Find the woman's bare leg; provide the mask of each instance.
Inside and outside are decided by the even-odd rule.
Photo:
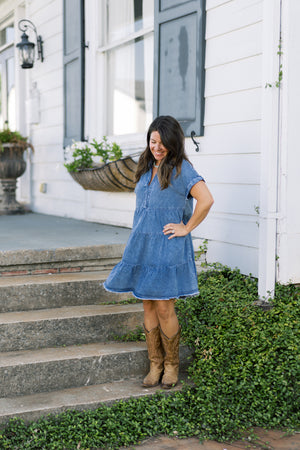
[[[161,328],[164,334],[169,338],[173,337],[178,331],[179,325],[175,310],[175,303],[173,299],[169,300],[159,300],[152,303],[155,303],[156,314]]]
[[[151,330],[159,325],[159,322],[157,314],[155,305],[156,301],[150,300],[145,300],[143,301],[144,315],[144,323],[145,327],[148,331],[152,331]]]

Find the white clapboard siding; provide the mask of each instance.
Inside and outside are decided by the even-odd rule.
[[[52,68],[52,69],[40,74],[36,74],[35,76],[35,80],[37,83],[38,88],[41,93],[43,93],[45,89],[46,93],[47,92],[51,90],[53,91],[53,95],[57,96],[57,89],[61,89],[63,85],[62,71],[57,68]]]
[[[62,29],[62,24],[63,2],[60,0],[43,0],[42,2],[38,0],[34,0],[29,3],[29,12],[31,16],[35,18],[37,24],[38,23],[45,24],[54,18],[57,18],[57,24],[58,30]]]
[[[215,8],[219,7],[224,4],[230,3],[233,0],[206,0],[206,7],[207,11],[208,11]]]
[[[259,233],[258,218],[255,208],[259,207],[261,134],[262,56],[262,0],[235,0],[229,1],[207,0],[206,4],[207,12],[206,36],[205,125],[204,137],[200,139],[200,153],[192,158],[194,165],[204,176],[215,199],[210,216],[193,232],[195,236],[209,239],[208,248],[208,257],[211,262],[218,261],[233,267],[238,266],[242,272],[257,274],[258,240]]]
[[[40,112],[49,108],[58,107],[63,110],[63,87],[62,85],[54,90],[56,91],[54,93],[52,89],[47,91],[45,90],[44,89],[43,94],[40,98]]]
[[[251,247],[229,244],[223,242],[213,241],[209,241],[208,246],[207,258],[208,262],[214,262],[219,261],[228,266],[234,268],[239,268],[241,273],[248,274],[250,273],[254,276],[258,277],[258,266],[257,262],[258,258],[258,249]]]
[[[132,212],[122,211],[122,214],[117,210],[95,209],[89,208],[89,214],[86,220],[91,221],[95,221],[100,223],[107,224],[124,227],[131,228],[133,221],[133,217]]]
[[[51,144],[45,145],[43,141],[38,144],[36,144],[36,150],[34,154],[34,162],[35,164],[42,163],[58,163],[63,164],[63,157],[62,150],[61,146],[55,145],[56,144]]]
[[[118,211],[132,211],[135,207],[135,194],[130,192],[122,192],[118,193],[108,192],[104,192],[90,191],[90,203],[91,207],[97,209],[104,208],[110,211],[114,211],[115,209]]]
[[[224,242],[228,244],[242,245],[248,247],[258,247],[258,222],[253,217],[224,214],[215,214],[213,209],[210,214],[197,228],[194,233],[194,236],[205,238],[211,241],[215,241]]]
[[[260,151],[260,143],[261,137],[260,120],[253,121],[223,124],[211,125],[205,127],[205,137],[201,138],[200,143],[200,151],[199,155],[206,154],[225,154],[248,153],[256,153]],[[193,145],[190,140],[189,147]],[[196,158],[194,154],[192,158]]]
[[[239,121],[256,120],[261,118],[261,89],[252,89],[250,90],[236,92],[224,95],[206,98],[205,107],[205,125],[239,122]]]
[[[39,68],[38,73],[35,78],[36,78],[36,82],[37,81],[43,80],[43,77],[50,75],[50,76],[56,74],[55,76],[58,78],[59,84],[62,84],[62,67],[61,60],[57,61],[57,53],[54,52],[50,54],[47,53],[45,57],[46,58],[43,63],[40,64],[38,70]],[[51,45],[54,50],[57,40],[57,36],[55,36],[55,40],[53,37],[53,45]]]
[[[35,212],[39,213],[59,216],[64,217],[68,217],[80,220],[85,220],[85,207],[83,203],[78,201],[74,197],[72,202],[72,200],[67,201],[62,198],[49,198],[45,203],[46,194],[40,194],[36,193],[34,207]]]
[[[229,63],[224,65],[212,67],[207,69],[206,72],[205,97],[210,97],[229,93],[261,87],[262,55],[255,55],[255,56]]]
[[[257,215],[256,209],[259,205],[259,185],[251,185],[231,184],[219,183],[221,184],[209,183],[209,188],[214,196],[215,202],[213,208],[214,212],[219,213],[246,215]]]
[[[250,184],[259,185],[259,168],[260,158],[259,154],[214,155],[210,155],[204,154],[201,158],[198,165],[196,167],[204,178],[209,184],[217,183],[238,184]]]
[[[262,50],[261,48],[262,42],[262,23],[255,23],[239,30],[212,38],[206,40],[206,63],[205,61],[206,68],[208,68],[245,58],[261,54]]]
[[[48,42],[49,39],[58,35],[62,35],[63,33],[62,7],[61,9],[60,7],[56,12],[56,13],[51,15],[51,17],[45,18],[44,17],[45,21],[44,21],[38,26],[42,28],[42,34],[44,40],[44,35]],[[49,46],[47,41],[47,54],[47,55],[52,54],[49,50]],[[63,2],[58,2],[61,3]],[[61,47],[61,42],[60,45]]]
[[[54,200],[59,197],[67,201],[71,201],[71,202],[75,201],[81,205],[84,205],[85,197],[85,192],[79,184],[75,183],[70,183],[68,178],[64,181],[58,180],[54,183],[47,183],[47,198]]]
[[[56,144],[61,146],[61,151],[62,153],[63,127],[62,123],[59,125],[52,126],[40,125],[37,127],[33,126],[31,131],[32,137],[32,141],[35,147],[41,142],[45,145],[54,145]]]
[[[236,0],[232,1],[222,2],[218,8],[210,9],[210,2],[207,2],[207,14],[206,37],[207,39],[213,37],[237,30],[261,21],[263,0]]]
[[[41,122],[49,126],[53,126],[61,124],[63,121],[63,110],[59,106],[55,106],[55,107],[45,109],[41,111]]]
[[[33,173],[33,179],[37,181],[40,179],[52,181],[56,180],[67,179],[66,176],[67,169],[63,166],[62,162],[53,163],[49,163],[46,162],[42,163],[38,163],[36,164],[37,168],[37,173]]]

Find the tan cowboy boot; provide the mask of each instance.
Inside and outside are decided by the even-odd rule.
[[[164,368],[164,374],[162,380],[162,385],[161,385],[163,389],[169,389],[173,387],[177,384],[178,380],[179,364],[179,345],[181,329],[179,326],[178,332],[171,338],[168,338],[160,328],[160,330],[163,347],[165,351]]]
[[[159,326],[153,328],[149,332],[144,325],[146,340],[148,351],[148,357],[150,361],[150,371],[144,379],[142,386],[147,388],[157,386],[160,381],[164,366],[164,352],[160,336],[160,331]]]

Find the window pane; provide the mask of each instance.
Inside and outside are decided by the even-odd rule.
[[[153,81],[153,35],[150,35],[145,38],[140,38],[129,44],[118,47],[108,53],[108,105],[109,109],[108,120],[108,132],[115,135],[137,133],[144,132],[152,120],[152,105],[153,97],[152,93]]]
[[[153,26],[154,20],[154,0],[108,0],[107,19],[108,20],[107,27],[107,41],[110,43],[127,37],[131,33],[150,26]]]
[[[0,46],[2,46],[10,43],[14,41],[14,29],[13,25],[11,25],[5,28],[0,31]]]

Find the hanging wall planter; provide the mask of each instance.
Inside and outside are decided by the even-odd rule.
[[[98,142],[94,139],[91,143],[83,142],[75,142],[69,147],[65,148],[65,166],[74,180],[87,190],[97,190],[110,192],[133,191],[135,187],[135,175],[137,163],[131,156],[122,157],[122,151],[116,143],[109,143],[105,135],[102,141]]]
[[[16,201],[16,188],[17,178],[24,174],[26,167],[26,162],[23,156],[25,150],[29,147],[33,149],[32,145],[26,141],[28,140],[22,136],[17,132],[13,132],[8,129],[4,129],[3,131],[0,131],[0,182],[2,189],[2,193],[0,197],[0,215],[8,215],[20,213],[25,213],[25,208]]]
[[[112,192],[127,191],[133,191],[135,187],[135,174],[137,163],[129,156],[115,161],[112,161],[99,167],[95,167],[83,169],[80,169],[76,172],[70,172],[70,176],[86,190],[96,190]]]

